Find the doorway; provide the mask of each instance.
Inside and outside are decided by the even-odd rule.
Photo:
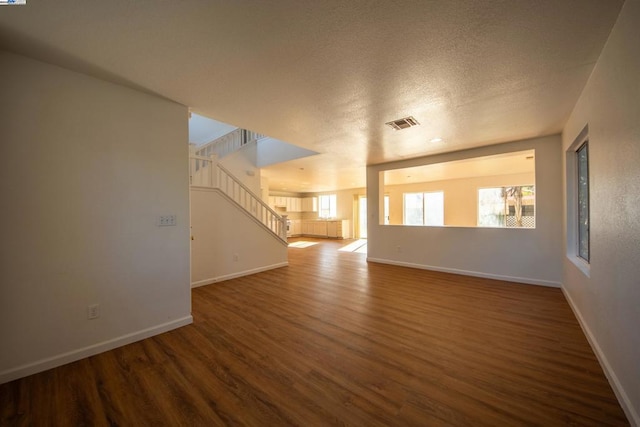
[[[367,239],[367,200],[366,196],[359,196],[358,203],[358,237],[362,239]]]

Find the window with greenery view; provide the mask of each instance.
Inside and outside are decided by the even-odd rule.
[[[478,190],[478,226],[483,227],[496,227],[535,228],[535,187],[532,185],[524,186],[508,186],[502,187],[482,188]]]
[[[444,226],[444,194],[441,190],[440,192],[410,193],[404,193],[404,224],[409,225]]]
[[[576,152],[577,158],[577,176],[578,226],[578,256],[588,262],[590,258],[589,221],[589,172],[588,149],[588,141],[579,147]]]

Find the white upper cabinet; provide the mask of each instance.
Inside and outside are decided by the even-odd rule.
[[[317,197],[307,197],[302,199],[302,212],[317,212],[318,208]]]

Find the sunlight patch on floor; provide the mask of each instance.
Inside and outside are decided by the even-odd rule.
[[[290,242],[288,246],[294,248],[305,248],[318,244],[318,242],[302,241],[297,241],[292,243],[291,244]]]
[[[353,242],[339,249],[339,251],[350,252],[364,253],[365,255],[367,252],[367,240],[365,239],[360,239],[358,240]]]

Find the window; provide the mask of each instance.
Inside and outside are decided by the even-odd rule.
[[[404,193],[404,225],[416,225],[439,226],[444,225],[444,194],[441,190],[440,192],[416,193]]]
[[[319,210],[318,210],[320,218],[334,218],[337,216],[336,197],[335,193],[330,195],[320,195],[319,198]]]
[[[588,141],[586,141],[576,150],[577,162],[577,196],[578,236],[578,248],[577,252],[579,257],[589,262],[590,251],[589,228],[589,172],[588,149]]]
[[[590,277],[590,233],[589,190],[589,131],[587,124],[567,149],[565,156],[566,186],[566,253],[567,259],[575,265],[585,276]]]
[[[447,161],[436,161],[437,156],[425,160],[426,164],[378,171],[379,192],[390,196],[389,217],[384,213],[381,199],[378,214],[378,224],[382,225],[388,221],[390,225],[441,225],[459,227],[518,227],[521,222],[523,228],[535,228],[535,199],[533,192],[536,181],[536,154],[533,148],[523,150],[503,152],[479,157],[464,157]],[[506,205],[501,193],[509,189],[508,185],[519,186],[523,192],[520,209],[516,209],[516,200],[508,200]],[[479,189],[487,189],[481,197],[486,200],[488,212],[480,216],[478,200]],[[428,195],[430,191],[446,193],[446,200],[443,196]],[[438,208],[438,202],[444,201],[444,208]],[[439,198],[430,202],[429,198]]]
[[[502,187],[482,188],[478,190],[478,226],[483,227],[500,227],[535,228],[535,187],[532,185],[524,186],[508,186]]]

